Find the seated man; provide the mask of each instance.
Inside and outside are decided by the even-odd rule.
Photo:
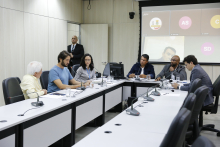
[[[191,71],[190,79],[190,83],[188,84],[184,84],[183,86],[179,86],[179,84],[175,83],[171,85],[176,89],[179,89],[184,91],[188,91],[190,87],[194,80],[198,78],[201,79],[202,85],[202,86],[205,85],[209,88],[209,91],[203,105],[205,106],[210,104],[213,103],[214,99],[213,98],[213,88],[211,80],[208,75],[204,70],[198,63],[197,60],[194,55],[190,55],[186,57],[185,57],[183,62],[188,70]]]
[[[69,88],[74,89],[80,87],[81,87],[81,83],[74,80],[67,67],[68,67],[68,63],[69,65],[71,55],[66,51],[62,51],[58,56],[58,64],[56,65],[50,70],[48,80],[48,92],[55,92],[64,89]],[[82,85],[85,86],[89,85],[89,82],[91,81],[89,81]],[[69,82],[74,85],[68,85]]]
[[[127,76],[127,77],[132,78],[136,76],[134,75],[139,75],[140,78],[146,78],[147,75],[150,75],[152,80],[153,79],[155,78],[155,74],[153,65],[152,65],[148,63],[149,57],[147,54],[143,54],[141,57],[140,63],[138,63],[134,64]]]
[[[185,72],[185,67],[179,64],[180,60],[179,56],[176,55],[172,57],[171,60],[171,64],[165,65],[162,71],[157,75],[156,80],[157,81],[159,81],[164,75],[166,79],[171,79],[172,76],[176,76],[175,77],[179,76],[180,78],[180,80],[185,80],[187,79],[186,70]]]
[[[46,89],[42,89],[41,84],[40,86],[38,78],[39,79],[42,73],[42,65],[41,63],[36,61],[33,61],[29,63],[27,67],[27,75],[24,76],[20,84],[20,86],[23,92],[25,99],[34,98],[38,98],[36,97],[41,96],[47,94],[47,90]]]

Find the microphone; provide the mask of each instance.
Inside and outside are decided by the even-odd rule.
[[[140,78],[139,75],[136,79],[135,77],[135,80],[139,80],[140,82]],[[138,71],[137,74],[138,74],[141,68],[141,66],[140,66]]]
[[[155,96],[160,96],[161,95],[159,91],[158,92],[156,88],[158,85],[155,86],[155,91],[151,91],[153,92],[151,94]]]
[[[155,85],[150,87],[147,89],[147,95],[142,97],[148,101],[154,101],[154,99],[150,97],[149,98],[148,91],[150,88],[154,88],[155,86]],[[158,85],[156,85],[156,86],[157,86]]]
[[[36,93],[37,95],[37,102],[32,102],[31,105],[36,107],[43,106],[44,105],[43,101],[39,101],[39,96],[37,92],[32,92],[30,93],[26,93],[29,94]]]
[[[75,88],[78,90],[85,90],[86,88],[82,86],[82,82],[80,79],[81,85],[81,87]],[[75,75],[78,73],[74,71],[72,67],[72,71],[76,74]],[[82,72],[80,75],[81,77]]]
[[[102,78],[101,87],[103,87],[103,75]],[[93,66],[99,73],[99,69],[98,71],[94,66],[94,64],[91,64],[91,66]],[[101,72],[100,71],[100,73],[101,73]]]

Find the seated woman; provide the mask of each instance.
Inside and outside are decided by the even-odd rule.
[[[29,63],[27,67],[27,75],[24,76],[21,82],[20,86],[23,92],[25,99],[33,98],[37,98],[39,94],[40,97],[41,96],[47,94],[47,90],[43,89],[42,88],[39,82],[39,79],[42,73],[42,63],[35,61],[33,61]]]
[[[91,55],[90,54],[86,54],[82,57],[81,61],[80,66],[78,69],[74,78],[77,81],[82,82],[86,82],[88,80],[92,79],[96,77],[94,68],[93,59]]]

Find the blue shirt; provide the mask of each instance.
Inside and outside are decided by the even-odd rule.
[[[155,78],[155,74],[153,65],[152,65],[148,63],[147,63],[144,68],[144,74],[147,75],[149,74],[151,77],[151,79],[154,79]],[[136,75],[140,75],[142,70],[141,68],[141,64],[139,63],[134,64],[133,66],[127,75],[128,78],[130,74],[134,73]]]
[[[48,80],[48,92],[53,92],[58,91],[60,90],[54,82],[54,80],[60,79],[62,83],[63,84],[68,85],[70,80],[73,79],[73,78],[68,69],[65,66],[63,69],[59,67],[56,65],[50,70]]]

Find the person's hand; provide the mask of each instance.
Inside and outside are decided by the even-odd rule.
[[[44,93],[45,96],[47,94],[47,90],[46,89],[42,89],[42,90]]]
[[[160,77],[159,77],[154,80],[157,81],[158,81],[162,78]]]
[[[176,90],[179,85],[180,84],[174,83],[173,83],[172,86],[172,88],[173,86]]]
[[[172,72],[173,70],[174,72],[174,68],[171,66],[169,70]]]
[[[72,59],[73,57],[72,53],[71,52],[70,55]]]
[[[90,80],[88,80],[85,84],[84,82],[84,87],[86,87],[90,85]]]
[[[134,78],[135,76],[135,74],[133,73],[129,75],[129,78]]]
[[[138,77],[142,78],[146,78],[147,75],[142,74]]]

